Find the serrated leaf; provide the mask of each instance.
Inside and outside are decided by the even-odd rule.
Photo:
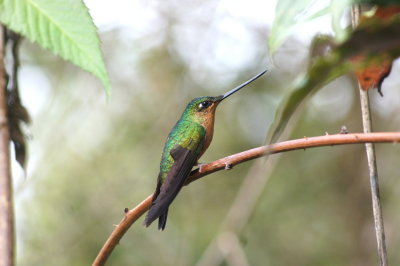
[[[100,49],[100,42],[94,25],[87,8],[81,0],[0,0],[0,22],[4,24],[9,28],[18,33],[37,43],[44,48],[49,50],[74,64],[98,77],[102,82],[108,95],[110,92],[110,85],[108,76]]]

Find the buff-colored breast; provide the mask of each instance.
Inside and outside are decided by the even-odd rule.
[[[203,155],[210,145],[213,138],[214,128],[215,113],[218,102],[215,102],[206,112],[202,114],[203,118],[201,125],[205,128],[206,132],[205,141],[203,148],[199,156],[199,158]]]

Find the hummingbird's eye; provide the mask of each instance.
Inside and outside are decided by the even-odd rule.
[[[211,102],[209,101],[204,101],[199,104],[199,108],[200,110],[204,110],[205,109],[211,105]]]

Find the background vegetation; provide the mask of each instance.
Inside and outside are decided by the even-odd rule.
[[[306,69],[309,43],[316,25],[325,32],[330,32],[329,15],[295,28],[273,56],[273,63],[268,60],[267,40],[272,23],[273,5],[256,6],[208,0],[204,1],[161,1],[139,2],[125,6],[136,20],[132,23],[118,23],[109,17],[99,22],[102,48],[111,82],[112,94],[108,102],[98,81],[26,40],[22,44],[20,84],[22,100],[33,116],[27,177],[14,175],[16,207],[18,265],[89,265],[116,224],[120,221],[125,207],[133,207],[154,190],[162,148],[166,136],[189,100],[200,95],[219,95],[264,69],[271,69],[269,74],[219,106],[213,143],[202,160],[206,162],[262,144],[277,108],[296,76]],[[359,145],[297,151],[283,154],[239,240],[249,265],[376,265],[377,259],[368,176],[364,146]],[[167,230],[161,233],[153,226],[147,229],[138,224],[127,233],[109,261],[109,265],[194,265],[202,258],[207,247],[214,238],[253,161],[229,171],[216,173],[184,189],[171,207]],[[350,132],[362,132],[358,92],[351,77],[342,77],[315,94],[297,114],[298,118],[289,138],[337,133],[344,124]],[[381,192],[390,264],[400,264],[400,244],[398,204],[400,197],[398,173],[399,148],[394,144],[377,145],[378,166],[381,178]],[[372,110],[375,131],[399,131],[400,119],[397,114],[400,101],[398,65],[394,64],[393,71],[383,84],[383,98],[376,92],[371,92]],[[101,14],[97,2],[87,1],[96,23],[96,14]]]

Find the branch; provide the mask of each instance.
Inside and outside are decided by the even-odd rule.
[[[187,180],[185,186],[200,178],[223,169],[230,169],[234,166],[244,162],[272,154],[280,153],[288,151],[317,147],[350,144],[373,143],[387,143],[389,142],[396,143],[400,142],[400,132],[384,132],[382,133],[366,133],[344,134],[339,134],[305,138],[287,141],[259,147],[255,148],[225,157],[208,164],[202,165],[201,172],[197,169],[193,170]],[[98,254],[92,265],[97,266],[104,265],[113,250],[125,233],[135,221],[139,219],[149,208],[152,200],[152,195],[150,195],[133,209],[126,212],[125,216],[115,228]]]
[[[12,184],[10,171],[9,148],[10,139],[7,115],[7,108],[6,75],[4,64],[4,54],[5,48],[4,27],[0,24],[0,266],[10,266],[14,265],[14,230],[13,213],[12,190]]]

